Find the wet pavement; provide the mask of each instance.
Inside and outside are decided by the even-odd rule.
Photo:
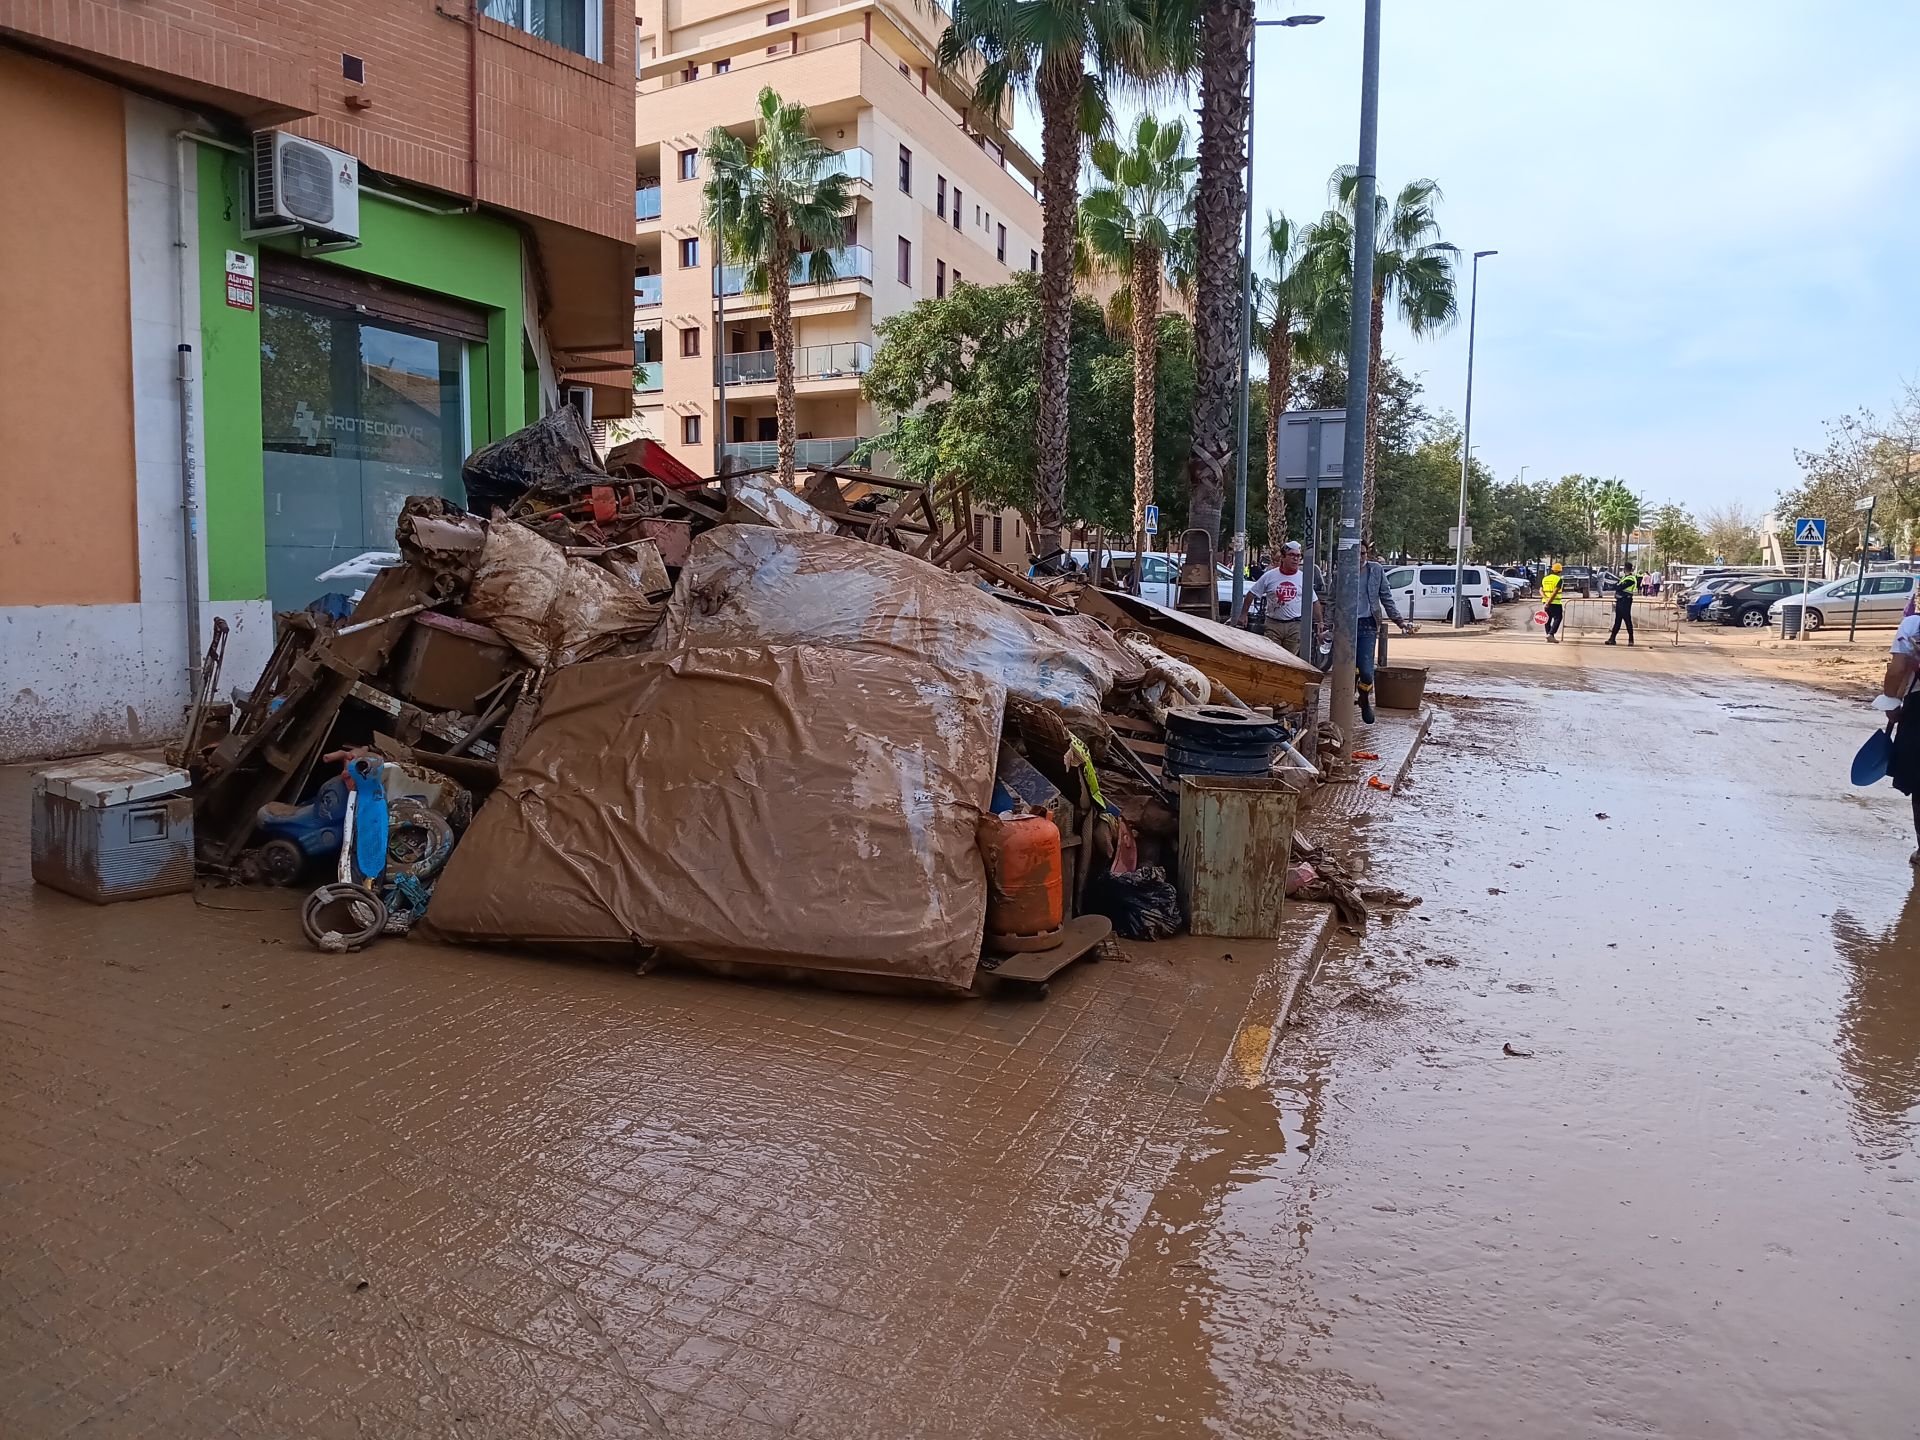
[[[1904,801],[1843,784],[1865,711],[1836,697],[1754,676],[1708,653],[1542,646],[1523,635],[1405,641],[1395,656],[1433,662],[1442,709],[1402,795],[1372,812],[1375,878],[1426,897],[1332,957],[1269,1055],[1275,957],[1210,942],[1073,972],[1047,1002],[911,1003],[541,961],[412,943],[339,958],[304,950],[290,912],[236,913],[171,900],[99,911],[26,885],[19,773],[0,783],[0,1435],[495,1436],[1898,1436],[1916,1433],[1920,934]]]

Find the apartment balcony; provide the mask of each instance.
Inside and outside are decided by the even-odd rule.
[[[663,302],[662,279],[661,275],[635,276],[634,283],[634,304],[636,311],[658,308]]]
[[[828,162],[822,169],[821,175],[841,174],[856,182],[863,182],[871,187],[874,180],[874,160],[872,154],[863,147],[850,147],[833,153]]]
[[[635,188],[635,218],[637,231],[646,232],[657,228],[661,215],[662,191],[658,183]]]
[[[664,389],[663,362],[636,360],[634,372],[634,389],[636,393],[643,394],[661,393]]]
[[[794,353],[794,378],[796,382],[847,381],[850,388],[857,388],[859,377],[871,369],[873,348],[865,342],[843,342],[839,343],[796,347]],[[775,353],[772,349],[730,354],[723,357],[723,375],[727,386],[773,385],[776,376]]]
[[[812,271],[812,252],[796,257],[790,269],[791,283],[796,286],[828,286],[860,281],[871,282],[873,278],[873,255],[866,246],[850,245],[823,252],[832,265],[831,278],[817,278]],[[717,273],[717,292],[726,296],[760,293],[748,291],[746,287],[747,267],[733,265],[722,267]]]
[[[795,442],[796,465],[836,465],[845,461],[864,441],[864,437],[832,437],[827,438],[800,439]],[[776,441],[729,442],[724,448],[725,455],[734,461],[737,469],[770,468],[778,464],[778,446]]]

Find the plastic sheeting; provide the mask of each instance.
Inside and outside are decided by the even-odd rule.
[[[966,579],[912,556],[857,540],[750,525],[724,525],[697,539],[653,645],[664,652],[691,646],[822,645],[907,661],[928,661],[949,674],[969,674],[1024,698],[1097,710],[1116,675],[1101,653],[1021,610],[1002,602]]]
[[[452,858],[434,894],[430,923],[452,940],[647,947],[708,967],[906,979],[958,990],[971,984],[982,938],[987,886],[974,828],[989,806],[1005,693],[999,687],[895,655],[801,647],[708,649],[607,659],[569,668],[554,678],[537,724]]]
[[[588,560],[568,557],[560,547],[515,522],[496,521],[489,524],[484,547],[475,566],[463,615],[496,628],[530,664],[542,668],[565,666],[608,650],[624,638],[642,639],[656,627],[664,608],[636,587]]]

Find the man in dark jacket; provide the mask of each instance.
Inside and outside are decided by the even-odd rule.
[[[1612,630],[1606,644],[1615,645],[1622,623],[1626,626],[1628,646],[1634,645],[1634,630],[1632,616],[1632,606],[1639,582],[1639,574],[1632,567],[1612,586],[1615,599],[1614,620]]]
[[[1400,614],[1386,582],[1386,572],[1371,543],[1363,543],[1359,595],[1360,616],[1358,620],[1355,651],[1357,694],[1362,723],[1372,724],[1375,720],[1373,694],[1377,656],[1379,624],[1390,619],[1405,633],[1412,633],[1413,628]]]

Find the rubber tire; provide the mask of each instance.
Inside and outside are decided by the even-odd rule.
[[[1818,633],[1824,626],[1824,617],[1818,609],[1805,609],[1803,613],[1802,625],[1804,630],[1809,633]]]
[[[1736,623],[1742,628],[1767,628],[1768,624],[1765,610],[1758,607],[1749,607],[1740,612]]]

